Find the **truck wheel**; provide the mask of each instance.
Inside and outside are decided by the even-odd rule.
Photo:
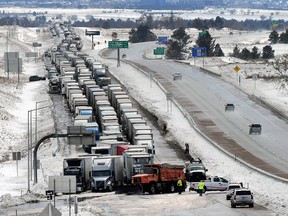
[[[149,194],[155,194],[156,192],[156,187],[154,183],[151,183],[150,186]]]
[[[175,192],[175,186],[172,182],[170,186],[170,191],[168,192],[173,193]]]

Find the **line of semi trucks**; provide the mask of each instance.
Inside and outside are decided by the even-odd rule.
[[[155,193],[158,192],[175,192],[176,184],[179,178],[185,181],[185,165],[159,164],[154,164],[154,160],[155,150],[152,129],[141,115],[123,88],[120,84],[112,84],[107,67],[96,60],[91,56],[72,47],[63,49],[63,46],[60,45],[47,51],[45,56],[50,58],[48,62],[46,57],[46,65],[49,64],[48,75],[49,80],[57,80],[58,84],[54,86],[52,93],[61,93],[66,100],[68,107],[74,118],[73,124],[76,126],[82,126],[87,130],[94,131],[96,140],[95,145],[81,144],[85,153],[76,157],[63,158],[63,175],[72,175],[76,176],[76,191],[81,192],[89,190],[93,191],[111,191],[118,187],[135,185],[140,186],[143,192]],[[66,35],[70,35],[66,31]]]

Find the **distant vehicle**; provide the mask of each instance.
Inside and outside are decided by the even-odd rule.
[[[254,207],[254,203],[253,194],[249,189],[236,189],[238,190],[234,190],[234,192],[230,200],[231,204],[231,207],[234,208],[237,206],[244,206],[249,205],[250,208],[252,208]]]
[[[42,77],[35,75],[34,76],[30,76],[29,79],[30,82],[34,81],[45,80],[46,80],[46,77]]]
[[[260,136],[262,129],[262,128],[260,124],[252,124],[248,126],[250,127],[249,132],[250,136],[252,134],[259,134]]]
[[[240,183],[233,183],[229,184],[229,185],[226,191],[226,200],[230,200],[230,198],[231,198],[233,194],[235,189],[240,189],[242,188],[242,184]]]
[[[173,79],[174,81],[177,80],[182,80],[182,74],[180,73],[174,73],[173,75]]]
[[[225,106],[225,111],[234,111],[235,107],[235,105],[231,103],[227,103]]]

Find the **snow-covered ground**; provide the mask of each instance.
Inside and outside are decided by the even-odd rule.
[[[61,171],[63,155],[59,154],[52,158],[52,153],[57,147],[55,142],[47,142],[40,150],[39,154],[42,170],[39,174],[39,184],[30,186],[33,193],[20,197],[27,192],[27,159],[26,155],[27,143],[27,111],[35,108],[36,102],[49,99],[47,92],[47,82],[28,82],[28,76],[36,74],[42,76],[45,72],[41,61],[36,62],[23,58],[24,70],[20,77],[20,83],[17,83],[17,74],[10,74],[9,80],[1,68],[0,73],[0,125],[1,129],[0,138],[0,183],[0,212],[2,207],[17,205],[40,197],[44,198],[45,191],[47,187],[47,175],[59,175]],[[173,106],[173,113],[167,113],[166,106],[166,95],[153,83],[152,88],[147,88],[150,84],[150,80],[144,75],[133,68],[123,63],[117,68],[115,61],[107,60],[100,60],[109,65],[110,70],[124,84],[135,99],[160,118],[165,119],[168,123],[168,128],[174,128],[174,134],[168,134],[171,138],[176,139],[184,146],[184,142],[190,142],[194,152],[202,158],[211,175],[215,174],[223,176],[232,181],[240,181],[249,186],[255,195],[255,202],[266,207],[278,215],[288,215],[287,205],[288,201],[288,188],[287,184],[279,182],[249,169],[243,165],[236,162],[208,143],[193,130],[180,111]],[[269,65],[258,63],[254,64],[229,57],[206,58],[204,67],[221,74],[223,79],[236,85],[249,94],[253,93],[269,102],[282,111],[287,114],[287,98],[285,92],[278,90],[276,83],[259,80],[255,81],[245,78],[246,74],[274,72]],[[140,206],[132,210],[130,215],[145,211],[145,207],[154,202],[150,212],[145,212],[146,214],[159,213],[163,204],[170,205],[175,202],[174,208],[181,210],[187,209],[186,204],[190,202],[189,210],[212,205],[209,199],[199,200],[192,194],[185,193],[185,203],[174,194],[151,200],[146,198],[137,197],[127,198],[127,202],[135,202],[135,206]],[[220,43],[226,55],[233,50],[234,44],[239,44],[240,48],[247,47],[251,48],[256,44],[263,47],[268,43],[269,32],[252,32],[229,35],[229,31],[210,31],[211,35],[217,37],[216,43]],[[9,51],[18,51],[22,53],[33,50],[31,44],[36,41],[41,42],[44,46],[38,50],[42,53],[50,47],[54,41],[42,33],[37,34],[35,29],[17,28],[17,37],[9,41]],[[108,216],[107,207],[95,206],[95,199],[79,203],[79,215],[84,216],[103,214]],[[51,112],[48,108],[39,115],[39,136],[52,130],[53,122]],[[110,200],[117,205],[124,205],[122,195],[102,194],[98,200],[101,204]],[[84,51],[93,54],[105,47],[104,40],[110,40],[111,31],[101,30],[103,36],[99,37],[100,45],[96,46],[97,50],[91,51],[87,46]],[[23,151],[23,158],[18,163],[18,178],[16,170],[16,162],[8,159],[14,151]],[[0,53],[4,53],[6,49],[6,37],[0,37]],[[287,51],[287,47],[282,45],[273,47],[276,55]],[[240,68],[241,84],[236,81],[237,74],[233,69],[237,64]],[[191,36],[196,37],[199,31],[191,28]],[[63,215],[67,215],[67,207],[59,207]],[[121,39],[128,39],[128,35],[124,33],[119,35]],[[196,66],[202,66],[202,58],[195,62]],[[7,28],[0,28],[0,32],[5,35]],[[159,35],[167,35],[172,33],[161,31]],[[2,69],[3,58],[0,62]],[[47,105],[52,106],[48,101]]]

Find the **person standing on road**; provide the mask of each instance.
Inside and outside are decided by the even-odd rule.
[[[183,184],[181,179],[179,177],[177,183],[177,188],[180,195],[182,192],[182,188]]]
[[[205,184],[204,184],[203,180],[201,180],[198,185],[198,190],[199,196],[202,196],[202,194],[204,191]]]

